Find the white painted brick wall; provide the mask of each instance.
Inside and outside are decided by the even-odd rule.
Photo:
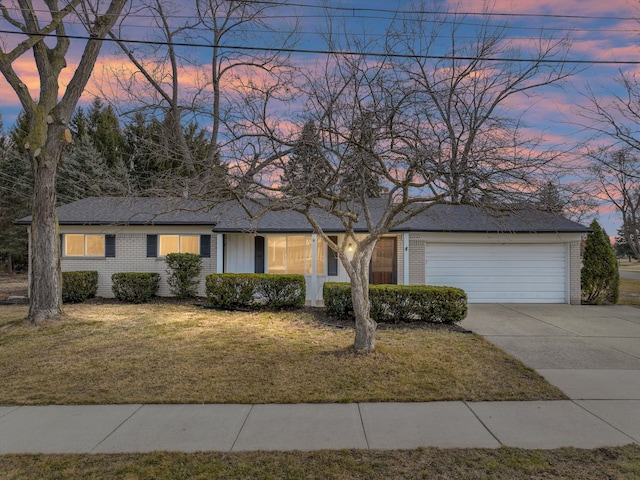
[[[132,233],[117,232],[116,237],[116,258],[75,258],[63,257],[61,263],[63,271],[98,270],[98,286],[97,297],[113,298],[111,277],[114,273],[127,272],[155,272],[160,274],[161,280],[158,295],[163,296],[170,296],[169,288],[166,281],[167,277],[167,266],[163,257],[151,258],[146,258],[146,241],[147,233],[140,232]],[[211,258],[202,258],[202,269],[198,291],[201,296],[205,295],[205,276],[216,271],[216,236],[211,234]],[[181,232],[188,235],[193,232]],[[149,234],[157,234],[154,230]]]

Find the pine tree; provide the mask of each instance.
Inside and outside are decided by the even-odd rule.
[[[550,181],[542,187],[538,193],[538,207],[540,210],[560,215],[563,213],[564,205],[561,195],[556,185]]]
[[[91,196],[124,196],[132,193],[127,169],[123,161],[119,158],[115,158],[113,164],[109,165],[107,159],[95,144],[91,135],[87,133],[74,139],[73,144],[63,156],[60,165],[56,186],[58,197],[61,203],[66,203]]]
[[[380,184],[380,173],[378,173],[377,159],[375,157],[375,147],[377,142],[374,121],[374,116],[372,112],[366,112],[355,123],[352,129],[350,145],[342,160],[341,179],[340,186],[350,197],[365,198],[380,198],[383,190]]]
[[[7,272],[11,273],[15,270],[23,270],[27,268],[27,229],[23,226],[15,226],[13,221],[29,214],[31,206],[33,176],[31,168],[23,147],[28,125],[24,114],[20,114],[13,128],[5,135],[0,123],[0,258],[4,261]]]
[[[308,121],[304,126],[299,138],[283,168],[281,179],[284,194],[291,196],[299,196],[312,195],[316,192],[326,191],[330,189],[334,174],[328,161],[322,150],[321,140],[314,121]]]
[[[116,165],[122,159],[127,146],[126,141],[121,129],[119,118],[111,105],[105,106],[100,99],[96,98],[93,102],[87,113],[88,125],[89,132],[95,146],[102,154],[106,160],[109,167]]]
[[[615,252],[604,229],[594,220],[590,226],[591,231],[587,236],[583,257],[583,266],[581,274],[581,280],[582,294],[584,302],[589,304],[616,303],[619,295],[619,275]]]

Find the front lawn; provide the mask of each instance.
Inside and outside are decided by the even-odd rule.
[[[36,328],[25,323],[26,306],[0,306],[0,369],[3,373],[0,404],[115,404],[138,403],[274,403],[469,400],[533,400],[566,398],[537,374],[475,334],[418,329],[378,330],[376,352],[367,356],[352,352],[353,330],[323,326],[305,312],[262,313],[218,312],[193,306],[160,302],[146,305],[100,304],[94,303],[65,306],[66,319]]]

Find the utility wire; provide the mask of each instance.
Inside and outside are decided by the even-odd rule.
[[[160,46],[167,46],[193,48],[219,48],[242,51],[258,51],[263,52],[326,55],[360,56],[382,58],[426,59],[460,61],[474,61],[480,58],[472,56],[415,54],[407,54],[380,52],[361,52],[342,50],[332,50],[276,47],[254,46],[228,45],[186,42],[174,42],[128,39],[116,39],[108,37],[100,40],[107,42],[122,42],[130,44],[140,44]],[[640,65],[640,61],[623,60],[619,61],[613,60],[581,60],[559,59],[512,58],[492,57],[485,57],[481,59],[490,62],[517,63],[525,63],[540,62],[546,64],[602,65]],[[5,30],[0,30],[0,34],[5,34],[37,36],[48,38],[61,38],[81,40],[92,40],[90,36],[45,34],[37,32],[20,32]]]
[[[293,7],[350,13],[352,18],[365,18],[361,15],[355,15],[370,12],[391,15],[387,17],[375,17],[391,19],[399,15],[414,16],[419,15],[450,16],[461,17],[466,16],[520,18],[562,19],[585,20],[626,21],[638,21],[640,17],[627,16],[557,14],[528,13],[463,11],[450,11],[403,9],[396,9],[365,7],[351,7],[289,2],[270,0],[244,0],[244,3],[250,4],[270,6],[274,8],[283,7],[289,8]],[[36,13],[52,13],[47,9],[22,9],[18,7],[8,7],[7,10],[18,11],[32,11]],[[193,19],[194,15],[166,15],[167,18],[182,19]],[[139,14],[130,14],[129,17],[136,18],[148,18],[148,16]]]

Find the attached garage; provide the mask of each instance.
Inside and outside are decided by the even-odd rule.
[[[565,243],[551,244],[443,244],[427,242],[425,246],[425,272],[426,284],[455,286],[465,290],[471,303],[569,303],[568,272],[568,249]]]

